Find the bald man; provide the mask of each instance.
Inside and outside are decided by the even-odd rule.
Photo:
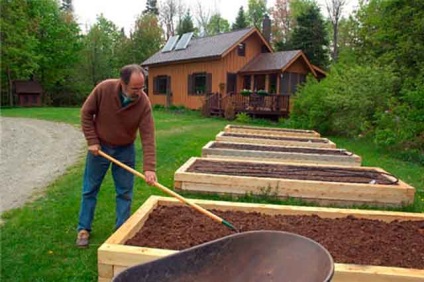
[[[87,141],[88,149],[86,160],[82,191],[82,197],[77,230],[78,232],[76,243],[77,247],[88,247],[90,234],[92,230],[92,224],[99,190],[105,175],[110,166],[110,161],[98,155],[99,149],[132,168],[135,166],[135,148],[134,143],[138,130],[141,139],[143,154],[143,168],[147,183],[151,186],[156,180],[156,153],[154,123],[150,101],[144,91],[145,81],[143,69],[138,65],[126,65],[120,70],[120,79],[108,79],[98,84],[87,98],[81,109],[81,118],[82,130]],[[134,175],[119,166],[112,164],[112,174],[115,186],[116,196],[116,214],[115,229],[119,228],[130,216],[131,204],[133,195]]]

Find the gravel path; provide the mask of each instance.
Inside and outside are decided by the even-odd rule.
[[[58,177],[64,173],[69,166],[73,164],[81,157],[85,150],[85,141],[83,135],[80,130],[73,126],[68,124],[38,120],[34,119],[0,117],[1,130],[0,131],[0,150],[1,154],[0,165],[0,213],[10,209],[19,207],[31,199],[35,192],[39,192]]]

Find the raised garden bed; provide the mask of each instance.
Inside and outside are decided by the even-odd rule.
[[[424,214],[327,208],[285,206],[201,200],[191,200],[199,205],[220,215],[244,231],[255,229],[270,229],[285,230],[303,235],[319,242],[330,251],[335,261],[335,274],[332,281],[336,282],[341,281],[348,282],[352,281],[377,282],[389,281],[410,282],[424,281],[423,261],[424,229]],[[230,234],[229,229],[186,207],[175,199],[152,196],[98,249],[98,261],[99,281],[110,281],[114,275],[131,266],[146,262],[172,254],[181,249]],[[141,246],[127,245],[140,231],[144,240]]]
[[[254,144],[269,145],[292,146],[301,147],[324,148],[336,148],[336,144],[325,138],[305,137],[291,137],[263,135],[246,134],[232,133],[221,132],[216,135],[216,141],[228,142],[243,143]]]
[[[204,193],[243,195],[248,194],[268,196],[283,198],[291,197],[324,204],[333,203],[343,205],[366,204],[378,206],[399,206],[411,204],[414,200],[415,189],[409,185],[399,180],[380,168],[370,167],[353,167],[329,165],[295,164],[238,160],[198,158],[192,157],[182,166],[176,172],[174,176],[174,185],[176,189],[195,192]]]
[[[317,132],[312,130],[290,129],[283,128],[265,127],[248,126],[242,125],[227,125],[224,129],[225,132],[230,133],[248,134],[265,135],[287,136],[300,137],[314,137],[319,138],[320,134]]]
[[[298,147],[269,145],[262,145],[239,143],[223,142],[211,141],[202,148],[202,157],[228,159],[257,160],[277,162],[313,163],[318,164],[331,164],[353,166],[361,166],[361,158],[354,154],[343,149]]]

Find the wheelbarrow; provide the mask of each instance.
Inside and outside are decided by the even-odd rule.
[[[330,253],[320,244],[308,238],[293,233],[274,231],[251,231],[231,235],[187,249],[160,259],[128,268],[114,277],[113,282],[166,282],[170,281],[177,282],[261,282],[282,281],[299,282],[330,281],[334,272],[334,264]]]

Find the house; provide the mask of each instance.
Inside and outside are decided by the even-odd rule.
[[[199,109],[203,104],[208,93],[219,93],[221,99],[228,95],[236,95],[243,89],[249,89],[253,91],[263,90],[267,93],[276,95],[287,96],[295,92],[298,84],[305,81],[306,76],[310,73],[318,79],[325,75],[323,71],[312,65],[301,50],[278,52],[273,52],[272,48],[266,38],[257,28],[252,27],[208,37],[191,39],[192,33],[184,34],[178,41],[178,36],[170,38],[164,48],[143,62],[142,66],[148,69],[148,94],[152,104],[169,105],[182,105],[191,109]],[[288,101],[285,105],[288,112]]]
[[[14,93],[18,98],[18,106],[41,106],[41,96],[43,91],[41,86],[38,81],[30,80],[14,80],[13,83],[13,89]]]

